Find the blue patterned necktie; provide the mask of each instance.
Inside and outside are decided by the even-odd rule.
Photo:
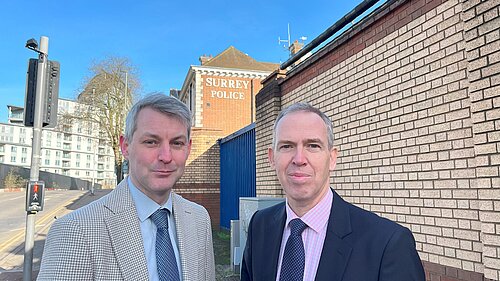
[[[160,281],[180,281],[179,274],[176,259],[173,248],[168,231],[168,215],[169,211],[166,209],[159,209],[151,215],[151,219],[157,227],[156,242],[155,248],[156,252],[156,259],[158,275]]]
[[[281,266],[280,281],[302,281],[303,279],[305,263],[305,253],[304,246],[301,234],[308,227],[301,219],[295,218],[297,219],[292,219],[289,223],[291,230],[290,236],[288,238],[286,243]]]

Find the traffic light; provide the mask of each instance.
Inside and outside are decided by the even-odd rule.
[[[58,100],[59,86],[60,66],[59,62],[53,61],[48,61],[48,67],[46,75],[46,86],[47,84],[45,95],[44,103],[43,127],[52,128],[56,126],[57,122]]]
[[[25,101],[24,114],[24,125],[28,127],[33,127],[34,119],[35,104],[36,94],[37,68],[38,70],[38,59],[30,58],[28,64],[28,69],[27,76]]]
[[[41,92],[43,97],[42,100],[43,107],[42,120],[42,127],[53,128],[57,125],[57,118],[58,100],[59,88],[60,66],[59,62],[53,61],[48,61],[45,71],[45,90]],[[28,127],[33,127],[35,114],[35,106],[37,82],[38,59],[30,59],[28,63],[27,81],[24,114],[24,125]]]
[[[43,181],[30,181],[27,183],[26,204],[26,210],[27,212],[34,211],[42,211],[43,209],[44,195],[44,189],[45,185]]]

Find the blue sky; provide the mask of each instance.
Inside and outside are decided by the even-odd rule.
[[[190,65],[199,65],[198,58],[202,55],[216,55],[231,45],[260,61],[281,63],[288,59],[288,53],[278,42],[278,36],[287,39],[287,22],[290,26],[292,41],[302,36],[307,36],[306,44],[315,38],[357,5],[361,0],[349,1],[333,0],[287,1],[278,0],[268,1],[200,1],[194,0],[188,1],[146,0],[66,1],[58,0],[36,1],[19,0],[15,1],[3,1],[0,10],[0,47],[2,62],[0,69],[0,122],[7,122],[7,105],[24,106],[27,60],[36,57],[36,53],[24,47],[27,40],[34,37],[38,42],[41,36],[49,36],[49,60],[60,61],[61,67],[59,97],[74,99],[83,85],[85,77],[90,75],[89,68],[92,62],[102,60],[108,56],[128,57],[139,71],[143,94],[158,91],[168,93],[170,88],[181,88]]]

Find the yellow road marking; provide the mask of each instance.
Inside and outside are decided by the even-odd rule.
[[[37,221],[35,221],[35,231],[37,226],[45,224],[49,219],[53,218],[55,214],[61,211],[69,204],[70,204],[76,200],[75,198],[69,200],[62,204],[62,206],[43,216]],[[15,234],[8,240],[1,244],[0,245],[0,253],[3,252],[9,247],[16,242],[21,238],[25,236],[25,228],[19,230],[17,234]]]

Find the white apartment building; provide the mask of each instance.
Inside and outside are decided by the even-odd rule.
[[[77,122],[53,128],[43,128],[42,132],[41,155],[41,161],[40,170],[65,175],[100,184],[105,188],[116,186],[116,176],[114,170],[114,159],[113,152],[96,124],[86,125]],[[8,106],[9,114],[8,123],[0,123],[0,163],[14,165],[29,168],[31,164],[31,151],[33,131],[31,127],[23,127],[23,107]],[[60,98],[58,102],[58,112],[59,118],[66,112],[74,112],[77,102]]]

